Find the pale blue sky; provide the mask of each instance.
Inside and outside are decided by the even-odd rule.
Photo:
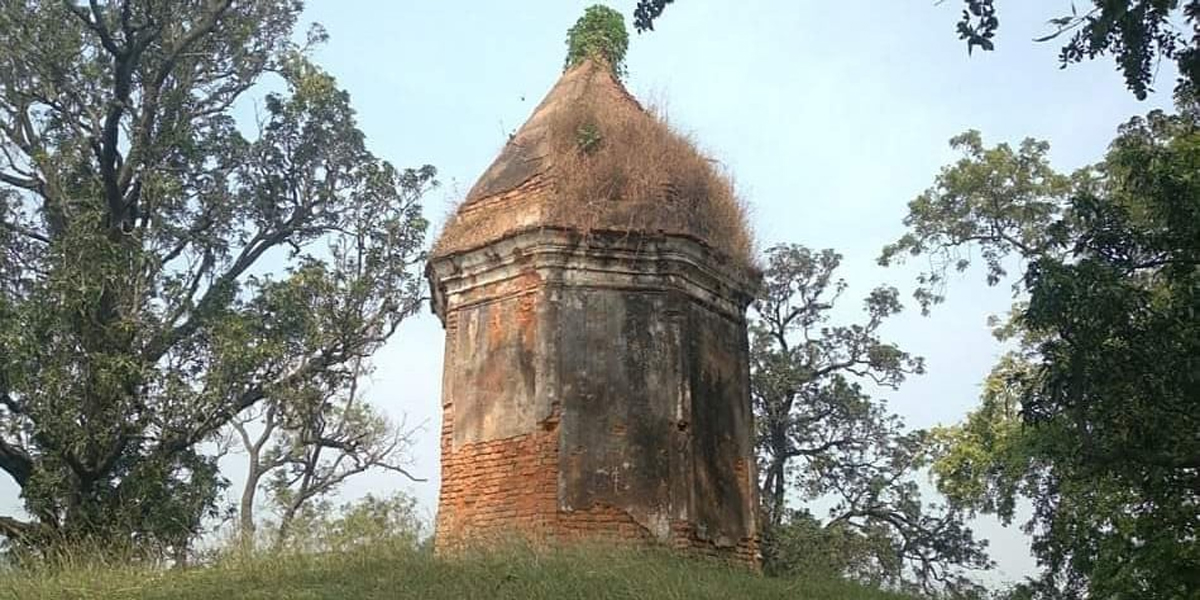
[[[727,165],[749,203],[761,248],[784,241],[833,248],[846,255],[841,274],[850,284],[841,316],[855,319],[861,297],[873,286],[889,282],[910,293],[914,269],[882,269],[874,264],[881,247],[902,234],[906,203],[928,185],[939,168],[955,158],[946,140],[969,128],[980,129],[989,143],[1031,136],[1052,141],[1052,161],[1063,170],[1098,160],[1120,121],[1168,103],[1175,75],[1167,64],[1157,78],[1161,92],[1140,104],[1127,91],[1108,59],[1063,70],[1057,69],[1058,44],[1035,44],[1029,40],[1046,32],[1045,20],[1071,8],[1068,0],[1003,2],[997,52],[969,56],[953,31],[962,3],[956,0],[804,1],[676,0],[653,33],[630,36],[628,88],[643,101],[665,107],[673,125],[694,135],[704,150]],[[436,165],[444,186],[426,199],[426,212],[438,225],[561,73],[565,31],[594,0],[546,0],[535,2],[389,2],[310,0],[306,19],[324,24],[331,38],[315,55],[349,92],[372,151],[400,166]],[[948,302],[924,318],[913,306],[887,326],[885,336],[927,359],[929,372],[889,395],[892,407],[914,427],[953,423],[974,406],[981,380],[1001,351],[986,327],[986,316],[1006,310],[1010,300],[1008,286],[986,289],[978,272],[952,284]],[[346,497],[403,488],[415,493],[430,516],[436,505],[442,330],[436,318],[423,312],[375,357],[377,371],[368,397],[398,419],[426,423],[413,469],[431,481],[407,485],[390,474],[365,476],[346,487]],[[991,579],[1013,579],[1033,568],[1021,532],[982,522],[979,533],[990,538],[1001,571]],[[0,513],[17,502],[9,481],[0,481]],[[609,3],[630,16],[634,0]]]

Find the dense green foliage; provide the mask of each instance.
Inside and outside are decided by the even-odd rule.
[[[1070,37],[1060,52],[1060,63],[1064,66],[1107,54],[1113,55],[1130,91],[1143,100],[1150,89],[1160,59],[1176,60],[1180,75],[1180,84],[1200,89],[1200,0],[1092,0],[1092,9],[1080,12],[1074,3],[1069,3],[1071,13],[1048,20],[1053,30],[1035,41],[1046,42],[1069,33]],[[990,51],[995,49],[994,37],[1001,25],[995,0],[963,0],[964,9],[957,27],[959,37],[966,41],[969,52],[975,48]],[[634,13],[635,28],[640,32],[653,29],[655,21],[674,0],[639,0]],[[1174,25],[1180,20],[1194,28],[1191,40]]]
[[[585,10],[584,14],[568,31],[566,42],[568,49],[564,68],[569,68],[589,58],[601,61],[610,66],[619,78],[625,76],[625,57],[628,47],[628,35],[624,22],[624,18],[619,12],[602,5],[593,5]]]
[[[986,259],[991,284],[1004,277],[1003,264],[1019,264],[1024,272],[1016,285],[1023,296],[999,334],[1014,341],[1018,349],[1001,361],[986,384],[982,406],[961,425],[937,432],[945,452],[935,466],[941,488],[958,505],[1012,520],[1020,497],[1029,498],[1035,510],[1028,525],[1044,575],[1028,585],[1030,592],[1043,597],[1194,598],[1200,591],[1200,437],[1200,194],[1200,105],[1185,96],[1175,116],[1157,111],[1124,124],[1102,163],[1066,176],[1055,173],[1047,164],[1045,143],[1026,141],[1017,152],[1005,145],[985,149],[975,132],[956,140],[967,156],[941,173],[934,187],[910,204],[909,234],[884,252],[884,263],[906,253],[934,256],[935,270],[923,276],[921,298],[936,302],[948,266],[967,267],[972,249]]]
[[[834,580],[765,578],[739,569],[688,560],[655,552],[623,552],[599,549],[574,549],[552,552],[518,548],[486,554],[441,559],[401,541],[378,543],[341,552],[324,554],[278,554],[249,558],[232,557],[207,568],[164,571],[125,566],[102,568],[79,566],[58,571],[23,573],[0,579],[0,598],[16,600],[52,598],[64,600],[209,600],[215,598],[246,598],[290,600],[395,599],[446,600],[508,598],[524,600],[553,599],[724,599],[737,598],[805,600],[905,600],[903,596]]]
[[[752,306],[750,333],[752,398],[758,430],[765,567],[772,574],[822,573],[931,594],[965,595],[979,590],[965,572],[990,567],[984,546],[964,523],[964,513],[923,502],[915,475],[928,464],[929,439],[925,431],[906,431],[901,420],[864,389],[863,383],[894,389],[910,374],[923,372],[923,361],[880,339],[879,330],[887,318],[902,310],[895,287],[875,288],[864,301],[865,322],[851,325],[832,325],[830,315],[847,284],[835,276],[842,257],[831,250],[815,252],[796,244],[772,247],[766,254],[762,290]],[[822,499],[831,504],[826,519],[819,518],[806,507]],[[789,499],[803,503],[799,508],[790,506]]]
[[[33,1],[0,3],[0,188],[0,470],[18,484],[30,522],[0,516],[0,532],[12,547],[42,550],[62,540],[86,540],[182,558],[208,516],[214,516],[223,480],[203,447],[245,411],[270,402],[308,444],[306,415],[319,415],[363,373],[362,363],[420,302],[417,272],[426,225],[418,199],[433,182],[434,169],[399,170],[367,151],[347,95],[292,42],[301,3],[293,0],[88,2]],[[234,108],[268,77],[275,92],[262,96],[257,122],[237,123]],[[324,33],[314,28],[308,43],[320,42]]]

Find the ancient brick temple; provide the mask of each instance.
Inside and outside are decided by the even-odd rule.
[[[644,138],[648,130],[665,135],[666,127],[637,103],[605,66],[588,61],[566,72],[469,193],[436,244],[428,268],[434,310],[445,326],[441,486],[436,538],[440,550],[468,542],[516,535],[537,540],[568,540],[583,536],[660,544],[757,564],[756,497],[745,312],[757,276],[752,266],[731,247],[730,238],[749,235],[706,190],[723,190],[720,182],[686,180],[708,172],[707,162],[681,137]],[[594,146],[604,148],[593,160],[632,159],[637,168],[671,154],[656,145],[664,139],[677,155],[660,170],[668,178],[643,197],[584,198],[585,191],[608,188],[569,183],[582,176],[627,179],[624,172],[580,173]],[[639,140],[638,147],[621,147],[622,139]]]

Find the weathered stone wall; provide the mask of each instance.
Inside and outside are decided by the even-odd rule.
[[[541,230],[517,235],[484,249],[435,260],[431,270],[436,309],[443,317],[447,333],[443,406],[443,479],[437,527],[439,548],[511,534],[537,539],[569,539],[581,536],[657,543],[753,563],[757,552],[751,419],[744,310],[749,284],[724,271],[702,245],[684,238],[594,234]]]
[[[676,428],[681,375],[677,324],[666,316],[671,303],[667,294],[654,291],[630,291],[574,286],[563,291],[559,300],[560,351],[558,365],[563,401],[562,437],[565,448],[560,460],[560,475],[564,483],[559,507],[567,511],[605,505],[619,507],[656,538],[667,539],[672,516],[686,517],[686,503],[680,503],[682,489],[672,490],[672,483],[683,484],[684,478],[671,476],[686,471],[686,433]]]
[[[502,280],[464,297],[471,302],[446,313],[445,373],[443,378],[442,483],[437,522],[438,546],[452,546],[462,543],[465,537],[480,539],[504,537],[518,532],[540,538],[551,534],[557,505],[558,417],[554,408],[538,403],[536,373],[546,371],[535,367],[538,334],[544,330],[535,311],[541,292],[540,279],[527,273],[522,277]]]

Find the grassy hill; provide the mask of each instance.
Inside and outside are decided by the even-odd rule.
[[[269,599],[523,599],[695,599],[786,598],[794,600],[901,600],[908,598],[839,581],[809,581],[765,578],[741,570],[649,552],[567,551],[551,555],[523,550],[448,559],[436,558],[427,553],[386,546],[375,546],[332,555],[296,555],[222,559],[212,566],[181,570],[160,570],[130,567],[77,567],[35,572],[0,572],[0,599],[193,599],[200,600]]]

